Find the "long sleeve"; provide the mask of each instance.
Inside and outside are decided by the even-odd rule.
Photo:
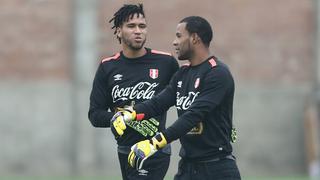
[[[207,74],[202,83],[202,86],[198,95],[195,99],[190,107],[181,115],[179,117],[171,126],[166,129],[163,133],[167,140],[169,142],[173,141],[185,135],[200,122],[203,121],[209,120],[208,113],[211,112],[222,102],[228,91],[232,91],[234,87],[234,83],[232,77],[227,70],[219,67],[213,70]]]
[[[104,78],[105,74],[103,70],[102,64],[100,64],[95,75],[94,82],[93,80],[93,85],[90,97],[90,105],[88,115],[89,119],[91,123],[94,127],[110,127],[110,120],[112,117],[114,113],[110,112],[108,112],[110,101],[111,103],[111,97],[108,96],[108,92],[106,79]]]

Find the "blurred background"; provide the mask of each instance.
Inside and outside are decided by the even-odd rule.
[[[158,50],[174,53],[172,42],[174,38],[177,23],[186,16],[197,15],[206,18],[212,25],[214,32],[211,52],[229,65],[236,82],[236,90],[234,110],[234,123],[238,130],[238,140],[234,145],[234,150],[243,179],[275,179],[280,176],[289,179],[304,179],[308,176],[320,179],[319,172],[319,132],[318,107],[320,96],[320,27],[320,6],[318,0],[174,0],[150,1],[88,0],[0,0],[0,179],[10,179],[10,177],[37,177],[41,179],[48,177],[105,177],[111,179],[120,178],[120,171],[116,153],[116,143],[109,129],[95,128],[91,125],[87,117],[92,81],[97,67],[102,58],[113,55],[121,49],[108,22],[116,11],[125,3],[144,3],[148,27],[148,34],[146,46]],[[172,159],[167,177],[171,179],[177,170],[179,142],[174,142]],[[171,108],[169,115],[167,125],[171,124],[176,118],[175,108]]]

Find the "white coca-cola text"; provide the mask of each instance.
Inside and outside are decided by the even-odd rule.
[[[189,91],[188,96],[181,96],[180,98],[180,92],[177,92],[176,101],[176,106],[178,109],[187,110],[191,105],[194,101],[197,96],[198,96],[199,92],[190,92]]]
[[[113,102],[115,102],[119,100],[125,100],[132,99],[130,100],[137,99],[150,99],[154,96],[155,92],[155,88],[160,84],[158,83],[152,83],[152,84],[148,82],[141,82],[131,87],[120,88],[119,85],[114,86],[112,90],[112,94]]]

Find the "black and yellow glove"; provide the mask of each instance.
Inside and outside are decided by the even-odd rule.
[[[121,137],[124,133],[125,128],[126,130],[126,123],[128,122],[136,119],[136,113],[133,109],[133,108],[129,106],[125,108],[118,108],[116,113],[115,114],[112,118],[110,122],[111,123],[110,125],[112,132],[115,136],[117,139],[120,135]]]
[[[139,121],[137,120],[133,121],[129,121],[125,122],[127,126],[131,127],[133,129],[145,137],[153,137],[158,131],[158,127],[160,123],[154,118],[149,118],[151,119],[147,119]]]
[[[237,132],[236,128],[233,127],[231,131],[231,142],[234,143],[236,142],[237,138]]]
[[[158,133],[158,129],[159,123],[156,119],[152,118],[143,120],[144,116],[143,112],[142,114],[137,114],[135,110],[133,109],[134,103],[133,101],[130,106],[125,106],[122,108],[116,108],[116,113],[112,118],[110,122],[111,122],[111,130],[115,137],[117,138],[123,135],[127,125],[145,137],[150,137],[154,136],[157,131]]]
[[[149,140],[140,141],[131,147],[131,151],[128,157],[128,162],[130,166],[139,170],[142,168],[144,161],[154,154],[155,153],[160,149],[167,145],[167,141],[162,133],[159,133]]]

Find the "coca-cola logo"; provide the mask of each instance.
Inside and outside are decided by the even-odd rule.
[[[180,92],[177,92],[176,101],[176,105],[177,109],[187,110],[189,108],[196,98],[198,96],[199,92],[189,92],[187,96],[181,96],[180,98]]]
[[[114,86],[112,90],[112,94],[113,102],[118,102],[116,101],[122,100],[124,101],[129,99],[133,100],[134,99],[138,100],[139,99],[150,99],[154,96],[155,92],[155,88],[160,84],[158,83],[152,83],[152,84],[148,82],[141,82],[135,85],[136,86],[120,88],[120,86],[118,85]]]

